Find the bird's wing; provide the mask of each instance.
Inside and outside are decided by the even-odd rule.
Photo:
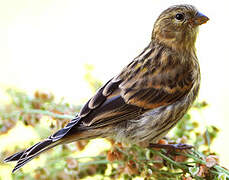
[[[153,67],[148,66],[144,66],[144,62],[140,61],[133,61],[130,65],[125,68],[118,76],[112,79],[97,92],[95,96],[88,101],[82,109],[79,116],[84,117],[82,120],[83,125],[89,127],[100,126],[104,126],[109,124],[127,120],[136,118],[146,111],[152,109],[171,104],[179,100],[189,92],[193,85],[192,71],[191,73],[188,67],[186,68],[178,64],[171,63],[166,65],[158,65],[154,64]]]
[[[118,122],[130,119],[134,119],[140,116],[145,110],[142,108],[134,105],[126,104],[124,100],[121,96],[119,86],[122,81],[115,81],[113,78],[97,91],[95,95],[85,104],[75,119],[71,120],[66,126],[55,133],[51,136],[49,138],[56,141],[62,138],[66,135],[70,135],[70,136],[79,130],[83,130],[91,128],[99,127],[104,126]]]
[[[171,56],[167,56],[166,59],[164,56],[164,63],[160,61],[154,61],[150,65],[150,60],[142,61],[136,61],[131,64],[120,74],[118,78],[123,80],[119,87],[121,90],[121,95],[127,104],[129,104],[144,108],[145,109],[153,109],[162,106],[168,105],[173,103],[179,100],[186,95],[190,91],[193,86],[194,80],[192,69],[189,64],[184,65],[177,63],[177,61],[173,60]]]
[[[171,62],[159,63],[155,60],[149,59],[144,61],[136,60],[132,61],[119,75],[113,78],[97,91],[97,92],[83,107],[75,120],[71,121],[66,127],[53,135],[52,138],[59,139],[67,134],[70,129],[73,129],[69,135],[75,132],[75,129],[87,129],[104,126],[140,117],[145,111],[174,103],[182,98],[189,92],[193,85],[193,79],[191,69],[190,67],[185,67],[170,59]],[[169,61],[169,55],[166,60]]]
[[[104,126],[107,125],[126,120],[130,119],[134,119],[138,117],[144,112],[145,112],[144,108],[129,104],[127,104],[121,95],[121,91],[119,87],[119,86],[122,81],[118,80],[117,82],[113,77],[113,79],[109,81],[106,85],[99,89],[95,96],[88,101],[82,109],[80,113],[79,114],[80,117],[82,117],[82,121],[83,126],[92,127]]]

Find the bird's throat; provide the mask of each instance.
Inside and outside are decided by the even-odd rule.
[[[198,31],[187,32],[185,31],[181,32],[171,31],[157,31],[157,32],[152,34],[152,40],[153,40],[170,48],[175,51],[184,52],[188,52],[195,51],[195,43]]]

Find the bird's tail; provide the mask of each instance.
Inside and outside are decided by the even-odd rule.
[[[53,142],[52,139],[45,139],[45,140],[38,143],[32,146],[24,151],[23,151],[16,153],[13,155],[4,159],[4,162],[17,161],[18,161],[12,172],[14,172],[19,169],[24,165],[36,157],[43,152],[48,150],[53,147],[61,143],[60,142],[60,141]]]
[[[4,159],[4,162],[18,161],[15,167],[12,172],[14,172],[19,169],[24,165],[43,152],[44,152],[60,144],[63,144],[63,137],[70,131],[73,126],[79,122],[80,118],[79,117],[75,117],[77,118],[71,120],[66,126],[55,133],[51,136],[44,140],[38,143],[23,151],[16,153],[11,156]],[[68,143],[67,141],[66,143]]]

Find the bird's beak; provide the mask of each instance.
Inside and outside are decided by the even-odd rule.
[[[193,26],[197,26],[205,23],[210,19],[208,17],[203,14],[199,12],[195,15],[195,17],[190,19],[190,24],[195,25]]]

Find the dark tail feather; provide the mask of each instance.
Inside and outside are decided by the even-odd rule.
[[[34,145],[26,150],[22,152],[17,153],[9,157],[4,160],[6,162],[18,160],[18,161],[12,172],[14,173],[15,171],[19,169],[24,165],[36,157],[41,153],[48,150],[49,149],[61,143],[59,142],[54,142],[50,139],[47,139]]]
[[[36,144],[32,146],[24,151],[19,152],[5,159],[4,162],[17,161],[18,161],[15,167],[12,172],[14,172],[19,169],[24,165],[43,152],[48,150],[51,148],[60,144],[62,144],[62,140],[61,140],[69,131],[73,126],[77,124],[80,119],[81,118],[77,117],[76,118],[72,120],[62,129],[61,129],[48,138],[43,141]]]
[[[16,153],[10,156],[5,159],[4,158],[4,162],[18,161],[25,151],[21,151],[21,152]]]

